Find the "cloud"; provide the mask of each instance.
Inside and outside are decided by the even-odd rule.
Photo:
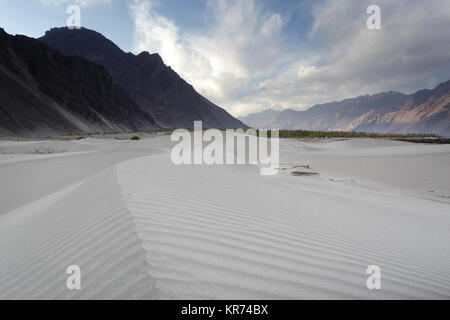
[[[259,81],[267,78],[273,73],[284,54],[283,50],[284,44],[280,41],[280,37],[284,21],[282,15],[278,13],[265,12],[252,0],[227,0],[209,1],[207,5],[207,12],[210,23],[210,29],[199,33],[180,30],[174,22],[159,14],[156,5],[150,1],[142,1],[136,0],[131,6],[135,27],[135,52],[148,51],[160,53],[166,63],[178,72],[200,92],[216,103],[236,113],[244,111],[245,106],[237,103]]]
[[[329,101],[392,89],[409,92],[425,87],[431,87],[450,78],[450,8],[448,0],[438,0],[430,2],[401,0],[397,2],[378,0],[382,15],[382,30],[369,31],[366,27],[366,10],[370,2],[357,0],[347,1],[333,1],[329,0],[313,8],[314,21],[309,38],[318,41],[319,45],[314,52],[304,54],[286,73],[280,74],[276,79],[263,83],[264,92],[258,96],[299,108]],[[284,89],[278,92],[276,88]]]
[[[208,29],[199,31],[181,30],[175,22],[160,14],[154,2],[143,0],[134,0],[130,6],[135,26],[135,51],[159,52],[165,61],[201,93],[216,103],[237,115],[268,108],[286,107],[305,108],[315,104],[393,89],[408,92],[425,87],[431,87],[450,78],[450,6],[448,0],[421,1],[415,0],[402,0],[396,1],[378,0],[382,15],[382,30],[368,30],[366,23],[368,17],[366,10],[373,1],[349,0],[327,0],[314,3],[310,13],[313,18],[308,37],[301,46],[289,44],[285,34],[288,18],[279,12],[265,11],[260,2],[249,0],[226,0],[208,1],[207,10]]]
[[[41,3],[45,5],[50,5],[57,6],[63,4],[77,4],[81,6],[82,7],[87,7],[101,5],[109,4],[114,0],[37,0]]]

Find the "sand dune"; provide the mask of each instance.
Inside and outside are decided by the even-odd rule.
[[[33,159],[24,160],[21,154],[8,155],[10,163],[0,163],[0,299],[169,299],[212,299],[240,299],[361,298],[365,299],[424,298],[450,298],[450,218],[446,199],[431,195],[424,200],[424,184],[445,194],[449,189],[448,146],[431,147],[378,140],[358,140],[318,143],[287,140],[281,142],[282,163],[307,164],[319,172],[321,176],[295,177],[287,170],[274,177],[260,176],[257,166],[176,166],[171,163],[169,136],[160,136],[136,142],[87,141],[90,150],[66,145],[69,151],[64,157],[47,158],[35,155]],[[66,267],[74,263],[82,268],[82,291],[69,291],[66,287]],[[370,291],[366,286],[368,265],[379,265],[382,270],[382,289]],[[365,163],[372,153],[374,157],[369,173]],[[404,168],[398,160],[403,157],[411,162]],[[382,170],[392,171],[391,176],[383,174]],[[422,167],[430,160],[434,165]],[[413,177],[402,177],[405,171]],[[14,144],[2,147],[18,148]]]
[[[417,248],[421,240],[417,238],[417,231],[440,232],[442,237],[447,237],[445,228],[430,230],[414,215],[429,211],[431,216],[445,215],[448,205],[416,200],[419,209],[401,208],[406,199],[385,199],[385,195],[344,187],[343,193],[353,192],[351,197],[343,194],[327,195],[328,188],[321,192],[313,188],[325,187],[325,183],[317,181],[318,185],[286,176],[279,177],[274,181],[261,177],[256,173],[243,174],[233,168],[175,167],[168,165],[165,157],[161,155],[151,158],[142,158],[119,164],[119,182],[125,192],[128,206],[133,215],[140,238],[147,253],[148,272],[155,280],[161,298],[214,298],[225,299],[258,298],[442,298],[450,295],[449,256],[445,243],[429,242],[427,248],[419,254]],[[385,285],[381,292],[371,292],[365,287],[366,267],[374,264],[383,266]],[[428,255],[428,249],[438,250],[447,257],[433,260]],[[408,219],[410,223],[401,230],[388,227],[394,222],[398,228],[402,219]],[[368,197],[370,193],[372,203],[354,202],[351,198]],[[387,203],[396,209],[386,212]],[[370,215],[375,221],[366,221]],[[389,214],[398,215],[390,220]],[[448,227],[449,217],[444,217]]]

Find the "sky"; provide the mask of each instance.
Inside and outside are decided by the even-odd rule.
[[[22,34],[32,37],[41,37],[49,28],[64,26],[70,15],[66,12],[69,5],[78,5],[81,10],[81,26],[101,32],[125,51],[159,53],[166,64],[170,66],[203,95],[235,116],[241,116],[271,108],[276,109],[290,108],[303,109],[319,104],[363,95],[392,90],[408,93],[425,88],[431,89],[441,82],[450,80],[450,0],[207,0],[0,0],[0,27],[12,34]],[[366,23],[373,13],[366,11],[371,4],[380,7],[381,28],[369,30]]]

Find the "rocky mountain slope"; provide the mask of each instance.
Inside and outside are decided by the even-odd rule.
[[[80,57],[67,57],[37,40],[23,36],[11,36],[0,28],[0,134],[9,136],[20,135],[41,135],[60,134],[70,131],[81,133],[92,133],[145,130],[158,127],[151,115],[141,110],[127,93],[115,83],[105,68]]]
[[[46,33],[40,40],[66,55],[75,55],[83,57],[107,68],[116,83],[123,87],[133,98],[141,109],[151,114],[160,126],[169,128],[188,127],[193,127],[193,121],[202,120],[204,127],[215,128],[242,128],[246,127],[243,123],[233,117],[228,113],[197,93],[194,88],[181,78],[178,74],[165,64],[158,54],[150,54],[146,52],[136,55],[122,51],[119,47],[99,33],[87,29],[71,30],[67,28],[54,28]]]

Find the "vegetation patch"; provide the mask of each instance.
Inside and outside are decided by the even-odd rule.
[[[65,150],[58,150],[50,148],[39,148],[35,150],[27,152],[27,154],[45,155],[54,154],[66,153],[69,151]]]
[[[318,131],[296,130],[279,130],[279,138],[314,138],[318,139],[339,138],[370,138],[393,139],[424,139],[431,138],[438,139],[442,137],[432,134],[384,134],[378,133],[356,132],[325,131]],[[269,130],[267,133],[269,138],[271,136],[271,132]],[[257,130],[258,137],[261,130]]]

